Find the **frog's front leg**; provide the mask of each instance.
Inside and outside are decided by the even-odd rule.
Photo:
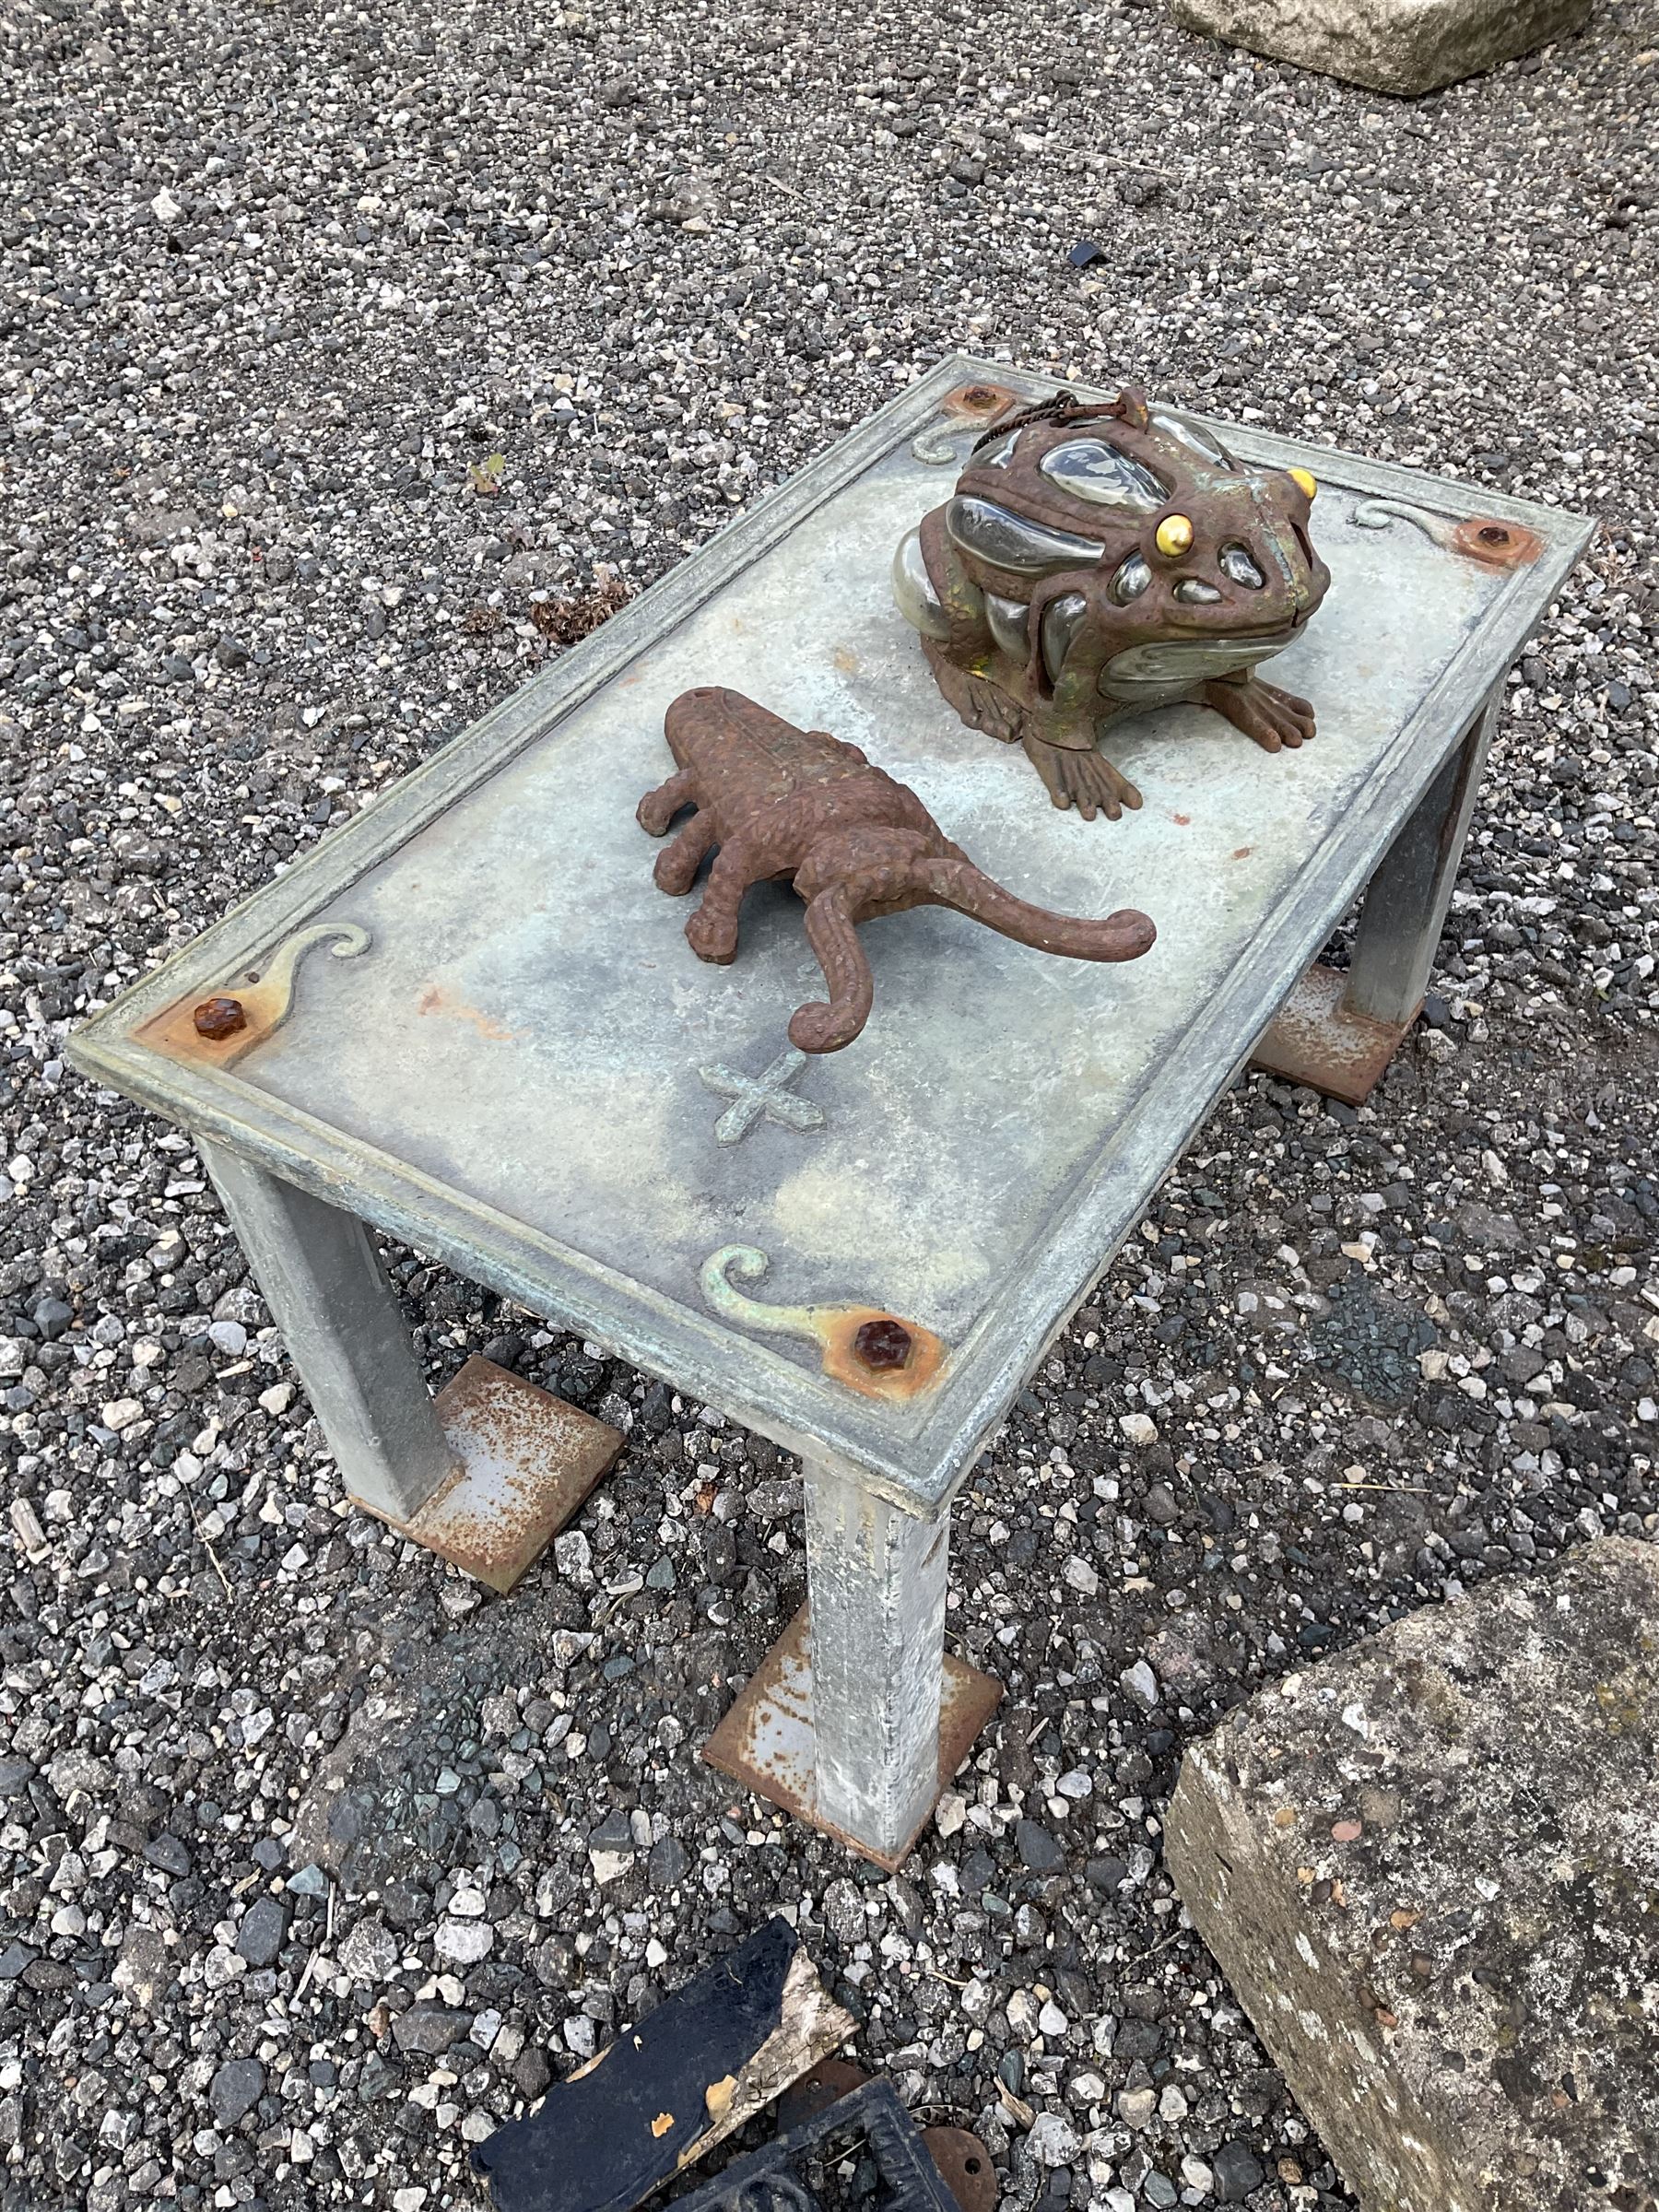
[[[1273,752],[1284,747],[1297,747],[1315,735],[1315,714],[1309,701],[1269,684],[1252,674],[1207,681],[1199,693],[1202,702],[1218,712],[1266,751]]]
[[[1124,808],[1137,809],[1143,805],[1140,793],[1092,745],[1078,747],[1051,743],[1032,734],[1029,726],[1021,738],[1025,752],[1038,770],[1056,808],[1076,806],[1085,820],[1092,821],[1099,811],[1112,820],[1119,819]]]

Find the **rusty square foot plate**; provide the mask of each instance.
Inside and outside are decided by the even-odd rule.
[[[400,1533],[502,1594],[510,1592],[551,1540],[574,1515],[621,1450],[623,1436],[615,1429],[481,1357],[473,1357],[438,1395],[435,1402],[447,1437],[461,1460],[456,1473],[408,1523],[390,1522]]]
[[[1348,980],[1347,974],[1317,963],[1304,974],[1253,1051],[1251,1065],[1284,1081],[1307,1086],[1355,1108],[1364,1103],[1413,1024],[1385,1023],[1347,1008],[1342,1002]]]
[[[809,1606],[802,1606],[702,1748],[703,1760],[755,1794],[830,1835],[889,1873],[897,1871],[912,1848],[933,1807],[895,1853],[877,1853],[823,1817],[818,1809]],[[943,1792],[1003,1696],[1000,1682],[947,1651],[944,1661],[938,1794]]]

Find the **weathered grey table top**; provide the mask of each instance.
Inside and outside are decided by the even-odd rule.
[[[946,1496],[1347,904],[1481,700],[1525,640],[1588,536],[1579,517],[1231,428],[1243,454],[1311,466],[1322,483],[1313,529],[1335,581],[1306,636],[1265,672],[1316,702],[1321,732],[1312,747],[1267,757],[1211,712],[1176,707],[1114,727],[1112,749],[1147,801],[1115,825],[1054,810],[1023,755],[960,725],[939,696],[887,582],[892,547],[952,479],[910,449],[950,389],[982,375],[1041,392],[1047,384],[960,358],[947,361],[82,1030],[70,1050],[79,1066],[701,1396],[777,1441],[858,1468],[898,1500],[925,1509]],[[739,960],[724,971],[699,963],[680,935],[689,906],[658,893],[634,804],[670,770],[661,718],[679,690],[710,682],[743,689],[792,720],[850,738],[919,793],[950,835],[1018,893],[1077,914],[1142,905],[1160,932],[1147,959],[1111,968],[1051,959],[936,908],[870,924],[876,1011],[856,1044],[795,1071],[785,1096],[818,1111],[815,1127],[735,1112],[720,1071],[758,1077],[785,1052],[789,1013],[819,988],[794,895],[770,886],[750,893]],[[906,1404],[867,1399],[821,1372],[818,1345],[710,1303],[705,1264],[730,1245],[765,1253],[766,1275],[736,1286],[766,1305],[872,1305],[926,1324],[947,1347],[937,1383]],[[265,961],[297,928],[324,921],[369,933],[302,958],[288,1020],[225,1065],[156,1049],[135,1032]],[[1526,523],[1544,541],[1535,562],[1503,571],[1448,549],[1449,527],[1474,514]]]

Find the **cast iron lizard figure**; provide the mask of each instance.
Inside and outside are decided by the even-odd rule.
[[[692,804],[698,810],[655,862],[654,881],[673,896],[688,893],[709,852],[719,847],[700,906],[686,925],[686,937],[700,959],[724,965],[736,957],[740,902],[751,883],[788,879],[806,903],[806,929],[830,993],[829,1003],[803,1004],[789,1023],[789,1039],[804,1053],[841,1050],[861,1033],[871,1011],[874,978],[854,925],[927,902],[955,908],[1016,941],[1066,957],[1101,961],[1133,959],[1148,950],[1157,933],[1147,915],[1127,908],[1099,921],[1067,918],[1029,904],[991,880],[944,834],[914,794],[869,762],[863,751],[823,732],[800,730],[741,694],[719,687],[683,693],[667,710],[665,732],[678,771],[640,801],[636,818],[652,835],[664,835],[678,809]]]
[[[1290,642],[1320,604],[1330,580],[1307,535],[1316,481],[1305,469],[1274,470],[1237,463],[1202,427],[1147,405],[1141,393],[1126,387],[1113,402],[1088,405],[1065,393],[998,423],[977,442],[952,497],[903,539],[893,562],[894,592],[949,703],[970,724],[1025,747],[1058,807],[1076,805],[1086,819],[1141,805],[1140,794],[1096,748],[1101,724],[1135,710],[1183,700],[1213,707],[1268,752],[1300,745],[1315,732],[1312,706],[1254,677],[1253,667]]]

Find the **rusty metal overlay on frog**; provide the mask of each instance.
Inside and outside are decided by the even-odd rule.
[[[787,1031],[794,1045],[810,1054],[840,1050],[860,1035],[871,1012],[874,979],[855,925],[930,902],[956,909],[1015,941],[1065,957],[1108,962],[1135,959],[1148,950],[1157,933],[1147,915],[1127,908],[1100,920],[1065,917],[1027,903],[992,880],[945,835],[915,794],[870,763],[861,749],[822,732],[801,730],[740,693],[712,686],[683,693],[667,710],[665,732],[678,771],[640,801],[636,818],[652,835],[663,835],[681,807],[698,809],[655,864],[655,882],[672,896],[690,892],[704,859],[718,848],[698,910],[685,928],[697,957],[723,966],[736,958],[740,902],[750,885],[762,880],[788,880],[806,902],[806,929],[830,993],[829,1001],[797,1007]]]
[[[1266,751],[1299,746],[1315,734],[1312,705],[1256,677],[1254,667],[1292,641],[1320,605],[1330,579],[1308,535],[1316,482],[1305,468],[1272,469],[1238,462],[1208,429],[1124,389],[1115,399],[1088,405],[1066,391],[994,424],[976,444],[951,497],[902,539],[893,563],[893,592],[952,708],[970,724],[1026,749],[1056,806],[1114,819],[1141,794],[1097,748],[1105,724],[1135,711],[1182,700],[1212,707]]]

